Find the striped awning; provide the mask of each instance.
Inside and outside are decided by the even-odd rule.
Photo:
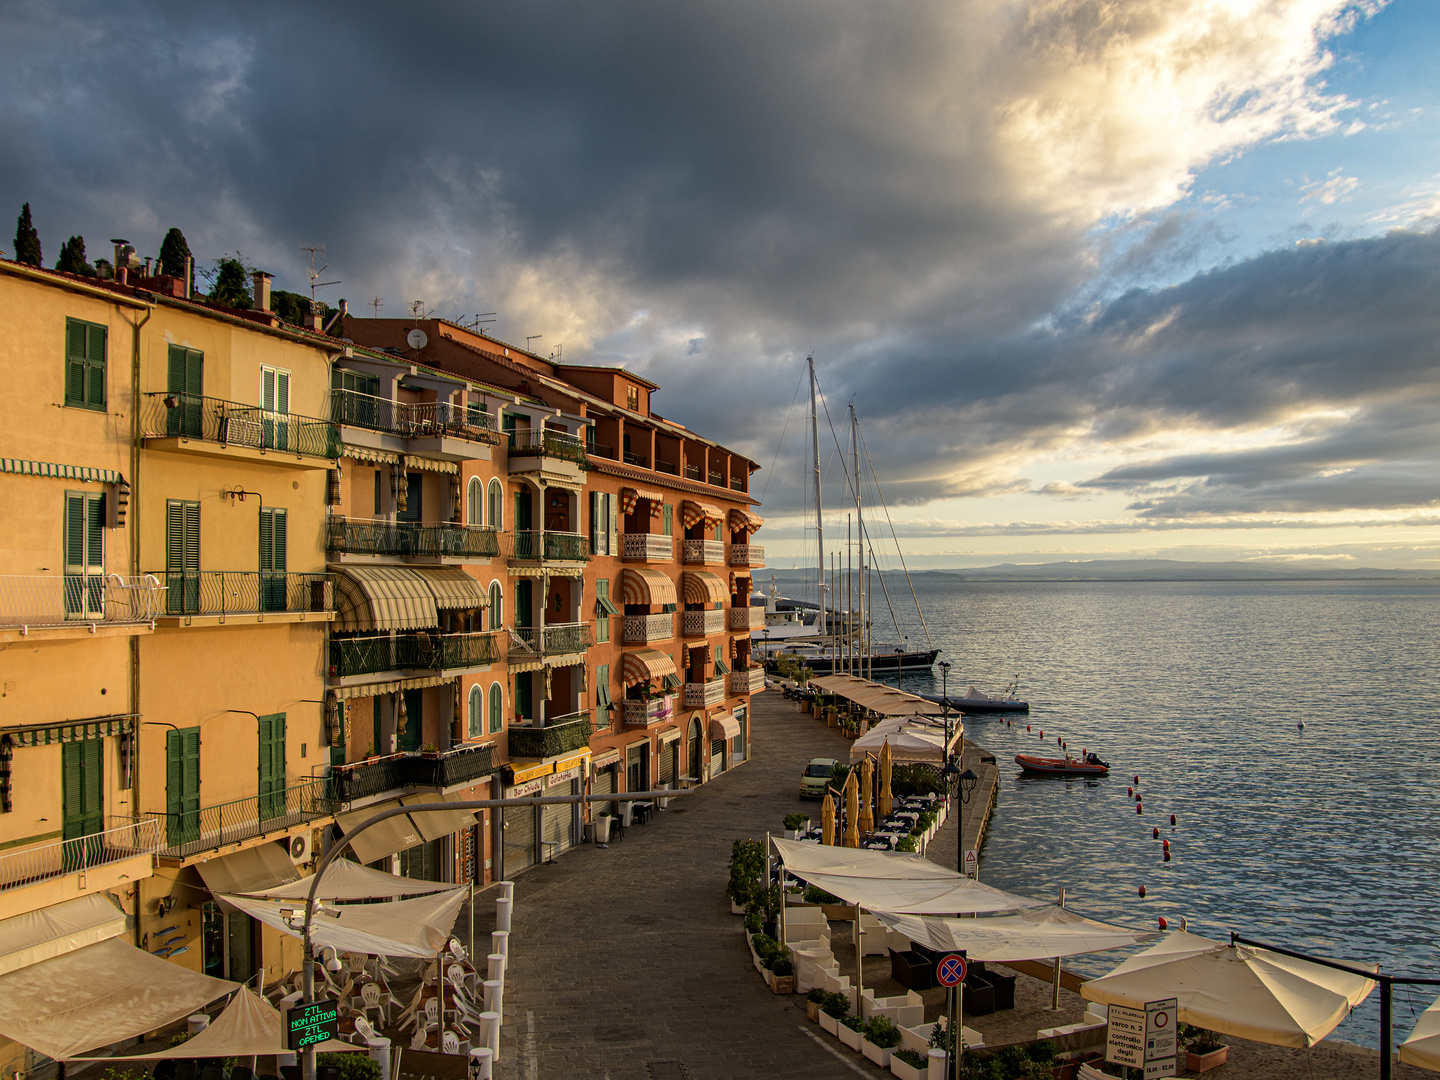
[[[715,574],[704,571],[685,571],[682,576],[685,603],[704,603],[711,602],[723,604],[728,600],[729,594],[726,583]]]
[[[441,473],[456,474],[460,470],[456,462],[420,456],[406,455],[404,461],[406,470],[427,471]]]
[[[78,480],[83,482],[124,483],[124,477],[119,471],[110,469],[43,462],[30,460],[9,458],[0,458],[0,472],[55,478]]]
[[[731,571],[729,575],[729,583],[731,594],[739,592],[739,583],[742,579],[747,582],[751,582],[753,578],[753,574],[748,571]],[[746,591],[750,591],[748,585]]]
[[[387,566],[342,566],[336,570],[336,599],[337,617],[333,629],[341,631],[420,629],[439,625],[436,595],[413,568]]]
[[[730,740],[741,734],[740,724],[732,713],[724,713],[711,718],[709,725],[709,732],[712,740]]]
[[[394,465],[400,463],[401,455],[395,452],[363,446],[348,444],[342,444],[341,457],[378,464],[387,464]]]
[[[332,692],[340,699],[346,699],[378,696],[410,689],[421,689],[454,681],[456,676],[431,675],[405,679],[351,685],[334,688]]]
[[[622,604],[651,605],[678,604],[677,595],[674,581],[661,571],[651,568],[626,568],[622,574]]]
[[[658,730],[658,744],[662,747],[678,741],[682,738],[682,733],[678,728],[672,725]]]
[[[663,512],[663,495],[656,491],[627,486],[621,488],[620,497],[621,509],[624,514],[631,514],[640,499],[647,499],[650,503],[650,513],[652,517],[660,517]]]
[[[688,500],[684,500],[682,504],[682,524],[687,529],[692,527],[702,520],[712,524],[719,524],[725,520],[725,516],[720,509],[711,504]]]
[[[46,725],[28,725],[10,728],[5,733],[18,746],[36,746],[85,740],[129,733],[133,727],[133,722],[140,714],[126,714],[109,715]]]
[[[676,671],[675,663],[669,655],[652,648],[640,648],[624,652],[623,668],[624,682],[626,686],[655,679],[662,679],[667,675],[674,675]]]
[[[458,566],[441,567],[416,567],[410,571],[420,576],[423,582],[432,592],[436,606],[439,610],[482,608],[488,606],[488,594],[484,586]]]
[[[729,516],[730,528],[735,531],[753,532],[762,527],[764,523],[762,518],[745,510],[731,508]]]
[[[592,769],[597,770],[611,766],[619,762],[621,756],[618,749],[611,747],[594,754],[591,760]]]

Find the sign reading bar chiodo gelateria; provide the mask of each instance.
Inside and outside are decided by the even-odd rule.
[[[326,1000],[307,1005],[301,1004],[286,1011],[287,1046],[290,1050],[297,1051],[311,1045],[322,1043],[338,1036],[338,1001]]]

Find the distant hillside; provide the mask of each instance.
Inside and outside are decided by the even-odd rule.
[[[1150,560],[1100,560],[1035,564],[1000,564],[986,567],[912,571],[912,577],[919,579],[932,578],[967,581],[1180,581],[1415,580],[1436,579],[1432,572],[1378,568],[1338,568],[1321,560],[1299,561],[1283,565],[1230,562],[1185,562],[1173,560],[1154,559]],[[777,571],[775,575],[778,582],[797,582],[807,580],[806,575],[798,571]],[[756,584],[762,586],[769,575],[762,571]]]

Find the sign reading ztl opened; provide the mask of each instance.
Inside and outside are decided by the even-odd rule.
[[[308,1046],[322,1043],[338,1035],[338,1001],[326,1000],[307,1005],[302,1004],[285,1011],[286,1023],[287,1047],[293,1051],[298,1051]]]

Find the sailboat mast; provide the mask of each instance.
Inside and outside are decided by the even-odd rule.
[[[813,355],[807,357],[809,379],[812,433],[812,450],[817,542],[817,587],[821,633],[825,630],[826,609],[825,600],[825,556],[821,502],[821,475],[818,446],[818,418],[816,400],[816,381]]]
[[[858,456],[858,418],[852,401],[850,406],[852,451],[852,461],[856,518],[857,560],[858,637],[857,666],[863,668],[869,655],[864,589],[865,579],[865,544],[861,495],[861,478]]]

